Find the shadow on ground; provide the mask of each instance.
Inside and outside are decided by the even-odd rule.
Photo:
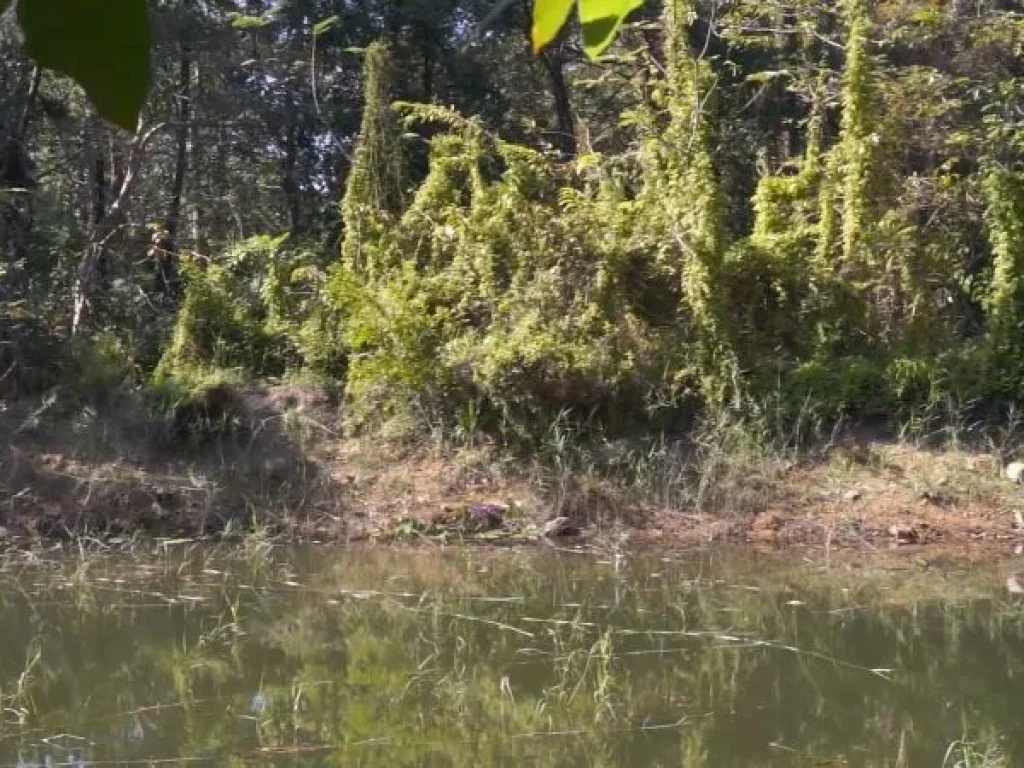
[[[304,538],[345,538],[343,514],[345,489],[305,448],[333,430],[337,421],[336,408],[320,393],[293,387],[265,387],[238,392],[229,414],[214,414],[221,421],[215,433],[181,429],[181,423],[156,417],[137,394],[119,397],[101,407],[50,394],[43,397],[0,405],[0,525],[11,535],[52,535],[91,533],[109,536],[141,531],[168,536],[205,536],[264,525],[275,533],[293,533]]]

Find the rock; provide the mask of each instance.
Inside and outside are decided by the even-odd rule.
[[[495,503],[481,502],[476,502],[471,504],[467,510],[468,514],[467,527],[476,531],[492,530],[502,527],[508,509],[507,505]]]
[[[855,489],[850,489],[845,492],[842,497],[843,501],[848,503],[852,503],[858,501],[863,497],[860,491]]]
[[[1018,510],[1013,512],[1013,519],[1012,528],[1019,531],[1024,529],[1024,515]]]
[[[546,522],[542,529],[542,534],[546,537],[552,538],[556,537],[577,535],[580,531],[573,523],[571,518],[564,516],[560,516]]]
[[[889,534],[895,539],[897,544],[909,544],[916,543],[919,538],[919,532],[915,526],[906,524],[894,524],[889,529]]]
[[[1017,483],[1024,482],[1024,462],[1016,461],[1007,465],[1005,469],[1005,477],[1012,482]]]

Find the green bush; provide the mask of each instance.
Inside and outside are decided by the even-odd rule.
[[[156,380],[185,375],[194,369],[215,369],[232,370],[247,376],[279,376],[302,365],[300,332],[301,322],[317,303],[315,271],[312,254],[305,251],[287,251],[283,249],[284,237],[261,236],[241,242],[209,264],[186,260],[181,269],[186,290],[168,344],[154,373]]]

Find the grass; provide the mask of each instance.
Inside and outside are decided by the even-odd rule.
[[[965,738],[951,742],[943,759],[942,768],[1003,768],[1011,764],[998,741],[970,741]]]
[[[951,403],[896,430],[823,420],[809,401],[788,417],[776,400],[706,413],[686,435],[610,439],[578,425],[564,413],[553,420],[531,451],[501,445],[478,431],[471,412],[453,431],[439,428],[420,438],[346,434],[343,411],[325,390],[304,384],[240,387],[221,377],[185,394],[166,391],[143,398],[123,393],[104,406],[55,395],[7,404],[0,416],[0,503],[4,526],[23,536],[65,536],[72,532],[119,538],[143,532],[170,537],[235,536],[253,532],[309,540],[351,540],[387,534],[405,524],[421,530],[442,508],[482,501],[502,503],[516,512],[516,529],[538,531],[547,518],[566,515],[584,527],[617,537],[655,531],[685,543],[726,536],[844,548],[887,538],[891,526],[924,523],[950,540],[971,536],[1004,537],[1021,506],[1016,489],[1001,478],[1001,467],[1024,449],[1024,422],[1014,410],[999,424],[985,430]]]

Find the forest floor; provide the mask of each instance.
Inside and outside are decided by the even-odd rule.
[[[110,537],[141,533],[177,538],[239,534],[256,527],[296,541],[546,542],[568,547],[644,545],[679,549],[721,540],[760,547],[807,548],[825,552],[881,550],[1021,553],[1024,548],[1024,487],[1006,480],[1002,458],[995,452],[956,447],[932,449],[854,429],[809,460],[762,454],[718,457],[715,471],[698,480],[715,485],[707,503],[664,505],[649,488],[643,492],[589,473],[533,465],[483,446],[456,448],[341,435],[336,428],[337,416],[323,396],[298,386],[246,389],[244,430],[206,442],[174,442],[161,437],[139,407],[121,403],[102,409],[61,404],[58,398],[0,403],[0,538],[12,540],[86,533]],[[565,517],[566,536],[544,536],[547,521]]]

